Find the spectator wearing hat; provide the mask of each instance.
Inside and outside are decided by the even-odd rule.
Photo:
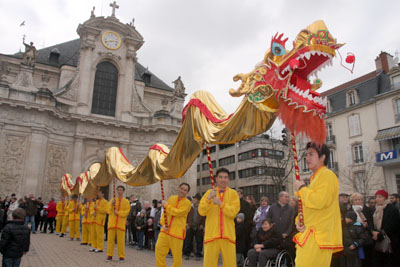
[[[399,233],[400,217],[399,212],[396,207],[392,205],[388,199],[388,193],[384,190],[378,190],[375,194],[376,205],[374,214],[373,215],[373,225],[372,238],[377,242],[381,242],[384,238],[384,233],[388,236],[391,242],[392,249],[392,253],[382,253],[374,249],[374,259],[375,263],[374,266],[396,266],[395,262],[399,260],[399,241],[398,237]]]
[[[238,266],[242,266],[244,262],[244,255],[248,253],[246,253],[248,248],[247,244],[248,236],[247,226],[245,222],[245,214],[243,213],[239,213],[236,217],[235,229],[236,233],[236,258],[237,264]]]
[[[361,267],[361,259],[365,258],[363,247],[366,241],[366,237],[365,232],[361,223],[357,221],[357,214],[353,211],[348,211],[345,216],[345,223],[343,229],[343,238],[344,254],[342,258],[342,265],[347,267]]]
[[[202,256],[203,240],[205,218],[198,213],[198,209],[199,203],[201,199],[201,195],[198,193],[192,198],[192,206],[187,218],[186,237],[184,243],[184,255],[186,260],[189,260],[190,254],[193,250],[193,239],[195,239],[196,245],[196,249],[195,253],[196,257],[196,260],[200,260]]]

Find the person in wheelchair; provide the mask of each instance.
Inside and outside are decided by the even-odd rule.
[[[269,259],[274,259],[279,251],[280,245],[282,242],[282,236],[276,229],[270,218],[267,218],[262,221],[262,226],[257,232],[253,241],[252,246],[253,248],[249,250],[247,255],[249,263],[249,267],[257,267],[257,261],[260,267],[264,267]]]

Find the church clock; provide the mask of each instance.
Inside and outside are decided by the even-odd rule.
[[[108,49],[115,50],[119,48],[121,44],[121,40],[120,36],[116,33],[115,32],[107,31],[108,32],[104,32],[102,36],[102,42],[104,46]]]

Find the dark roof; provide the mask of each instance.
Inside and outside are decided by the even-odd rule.
[[[382,71],[378,72],[374,71],[367,74],[329,90],[320,94],[327,97],[330,103],[330,111],[328,115],[338,112],[350,107],[347,106],[346,95],[348,90],[353,89],[357,91],[358,102],[354,105],[351,106],[351,108],[361,105],[370,101],[374,99],[378,95],[387,92],[391,90],[390,80],[388,75]]]
[[[66,42],[38,50],[36,61],[38,63],[59,67],[64,65],[77,66],[79,58],[80,52],[80,39],[76,39],[71,41]],[[146,86],[169,91],[175,90],[169,86],[150,71],[145,68],[138,62],[136,62],[135,67],[135,80],[141,81],[146,83]],[[59,57],[58,62],[50,61],[50,55],[52,51],[55,52],[55,51],[59,52]],[[150,81],[142,79],[145,72],[150,75]],[[18,58],[22,58],[23,53],[20,52],[13,55],[11,55]]]

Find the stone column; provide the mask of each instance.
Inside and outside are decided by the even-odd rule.
[[[33,129],[31,135],[30,146],[28,152],[27,158],[25,164],[25,172],[22,191],[23,194],[26,195],[34,192],[35,196],[39,196],[42,192],[42,182],[44,178],[45,172],[44,174],[45,169],[47,150],[48,139],[48,135],[45,131],[38,129]]]
[[[91,110],[91,106],[88,106],[91,104],[90,93],[94,88],[90,88],[90,82],[93,75],[91,67],[93,50],[91,49],[81,49],[80,54],[80,65],[79,72],[85,75],[80,75],[78,87],[78,102],[77,113],[86,115],[89,114]]]
[[[82,171],[82,166],[83,146],[83,138],[81,137],[75,137],[73,151],[73,155],[72,170],[71,174],[73,178],[77,177],[83,170]]]

